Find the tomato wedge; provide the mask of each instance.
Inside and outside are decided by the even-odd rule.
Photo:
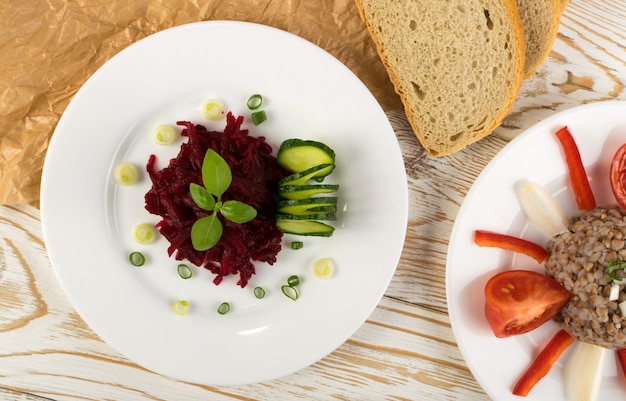
[[[610,183],[615,199],[622,208],[626,209],[626,143],[618,149],[613,158],[610,167]]]
[[[485,314],[488,322],[495,336],[500,338],[525,333],[538,327],[556,315],[571,298],[571,294],[557,281],[545,275],[533,271],[517,270],[509,270],[495,275],[488,281],[484,289],[485,297]]]

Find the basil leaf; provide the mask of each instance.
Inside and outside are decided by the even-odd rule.
[[[221,237],[223,229],[222,224],[218,218],[216,213],[214,213],[209,216],[203,217],[197,220],[193,225],[191,231],[191,238],[193,247],[198,251],[205,251],[215,246]]]
[[[193,200],[197,206],[205,210],[212,211],[214,210],[216,203],[214,197],[206,189],[199,185],[191,182],[190,187],[190,193]]]
[[[230,168],[226,162],[221,156],[211,149],[208,149],[205,155],[202,167],[202,175],[203,183],[208,192],[215,196],[219,199],[228,188],[232,180],[232,176]]]
[[[253,219],[257,214],[256,210],[252,207],[244,203],[238,201],[232,200],[224,202],[221,208],[220,207],[220,211],[224,217],[233,222],[241,224],[241,223],[245,223]]]

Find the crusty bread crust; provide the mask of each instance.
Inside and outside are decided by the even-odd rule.
[[[525,57],[524,32],[515,0],[355,0],[393,84],[403,103],[407,117],[418,139],[431,156],[444,156],[454,153],[490,134],[502,121],[512,107],[521,87]]]
[[[524,28],[526,51],[524,74],[525,78],[532,76],[545,60],[549,53],[557,36],[560,19],[564,6],[562,0],[517,0],[519,14]]]

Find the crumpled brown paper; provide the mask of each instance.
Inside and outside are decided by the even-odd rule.
[[[316,44],[329,52],[345,64],[365,83],[386,111],[402,107],[395,93],[353,0],[233,0],[229,1],[175,0],[76,0],[25,0],[19,1],[6,0],[0,11],[0,204],[26,203],[38,206],[42,167],[47,147],[57,122],[71,99],[85,81],[103,64],[118,52],[146,36],[173,26],[205,20],[238,20],[266,24],[294,33]]]

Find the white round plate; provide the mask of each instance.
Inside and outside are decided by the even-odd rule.
[[[250,23],[215,21],[180,26],[151,35],[114,56],[85,83],[67,108],[54,133],[45,162],[41,194],[41,215],[45,241],[54,270],[67,296],[85,321],[101,338],[131,360],[154,372],[186,381],[210,385],[230,385],[264,381],[290,374],[319,360],[343,343],[361,326],[384,294],[401,254],[407,222],[408,198],[406,177],[401,153],[392,127],[371,93],[343,64],[313,44],[281,30]],[[226,121],[209,122],[201,116],[201,104],[210,97],[223,101],[226,110],[245,117],[244,127],[254,136],[265,136],[275,149],[286,139],[294,137],[323,141],[336,151],[336,170],[328,179],[340,185],[340,214],[332,238],[305,238],[303,250],[289,250],[287,235],[275,265],[257,264],[257,273],[245,289],[238,288],[235,276],[215,287],[210,272],[198,268],[190,280],[182,280],[176,273],[177,261],[167,257],[167,241],[161,238],[154,244],[141,247],[132,240],[132,227],[141,222],[155,223],[160,219],[144,210],[144,197],[151,184],[144,169],[150,154],[156,154],[159,169],[177,154],[182,140],[162,148],[151,139],[154,126],[185,120],[203,124],[210,129],[223,130]],[[112,169],[122,161],[136,164],[143,172],[137,185],[122,188],[113,180]],[[253,92],[263,94],[268,120],[257,127],[251,124],[246,102]],[[322,256],[332,258],[337,269],[333,278],[323,281],[312,274],[311,263]],[[282,295],[280,287],[292,273],[301,276],[300,298],[295,302]],[[131,250],[142,250],[149,260],[143,268],[131,267],[126,257]],[[190,303],[190,313],[181,317],[172,312],[172,305],[183,298]],[[251,293],[255,286],[265,287],[267,296],[259,301]],[[217,306],[225,300],[231,304],[230,314],[218,315]]]
[[[579,148],[598,206],[616,204],[609,183],[609,165],[614,154],[620,145],[626,142],[626,102],[615,101],[595,103],[574,108],[557,114],[539,123],[510,142],[488,165],[473,184],[459,212],[451,235],[447,263],[446,280],[448,307],[455,336],[463,356],[476,379],[490,397],[498,401],[521,399],[511,393],[513,386],[541,349],[558,330],[559,326],[552,321],[529,333],[502,339],[496,338],[491,331],[484,316],[484,287],[489,278],[498,272],[513,268],[545,272],[544,267],[528,257],[493,248],[478,247],[473,241],[474,230],[482,229],[521,237],[543,245],[547,244],[548,238],[526,221],[513,190],[514,183],[521,179],[529,179],[544,186],[553,193],[569,217],[579,214],[573,195],[561,147],[555,135],[556,131],[563,126],[568,126]],[[567,349],[547,376],[536,385],[525,399],[558,401],[566,399],[562,382],[563,363],[572,349]],[[610,351],[606,354],[599,400],[625,399],[626,395],[626,382],[618,369],[614,353]]]

